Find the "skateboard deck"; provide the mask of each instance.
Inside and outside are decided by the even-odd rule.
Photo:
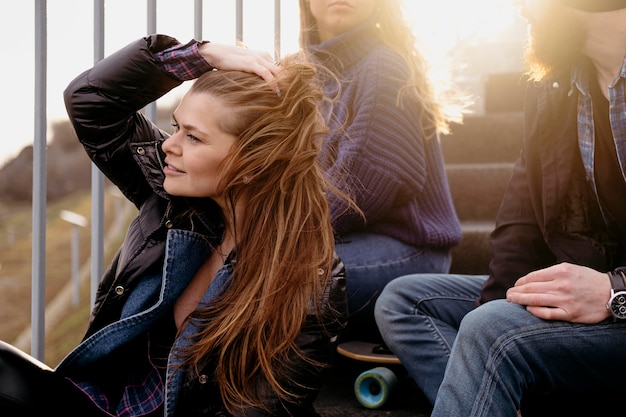
[[[362,405],[367,408],[373,409],[378,408],[385,404],[398,381],[396,374],[386,366],[379,366],[365,371],[358,375],[354,383],[354,391],[357,401]],[[337,348],[337,352],[345,357],[362,362],[375,363],[382,365],[400,365],[400,360],[383,346],[381,344],[358,341],[349,341],[338,344]]]
[[[360,361],[384,364],[400,364],[400,360],[379,343],[374,343],[358,341],[348,341],[339,344],[337,347],[337,351],[344,356]]]

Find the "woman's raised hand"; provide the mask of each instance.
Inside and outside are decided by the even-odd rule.
[[[207,42],[202,44],[198,47],[200,52],[210,65],[219,70],[238,70],[257,74],[270,84],[280,69],[280,68],[274,61],[269,53],[263,51],[251,50],[246,48],[232,45]]]

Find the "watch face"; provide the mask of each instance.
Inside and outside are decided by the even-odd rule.
[[[611,298],[610,303],[610,309],[613,316],[618,319],[626,319],[626,291],[619,291],[614,294]]]

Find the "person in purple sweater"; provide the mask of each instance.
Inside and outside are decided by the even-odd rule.
[[[319,65],[326,100],[323,106],[330,132],[325,141],[321,155],[326,172],[335,185],[352,198],[359,210],[352,209],[345,200],[329,192],[330,207],[336,234],[336,249],[345,263],[348,298],[349,324],[343,337],[351,339],[379,340],[373,313],[376,298],[388,282],[401,275],[421,272],[448,273],[451,262],[451,248],[460,242],[462,232],[449,190],[438,134],[447,131],[450,120],[444,113],[442,103],[437,101],[426,73],[427,62],[415,47],[415,38],[402,16],[400,0],[348,0],[339,2],[328,0],[300,0],[300,45]]]

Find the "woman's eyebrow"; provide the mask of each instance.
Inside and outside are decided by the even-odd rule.
[[[171,117],[172,117],[173,122],[175,122],[178,126],[178,127],[191,132],[195,132],[199,137],[208,137],[208,134],[201,129],[194,125],[186,123],[179,123],[175,116],[174,112]]]

